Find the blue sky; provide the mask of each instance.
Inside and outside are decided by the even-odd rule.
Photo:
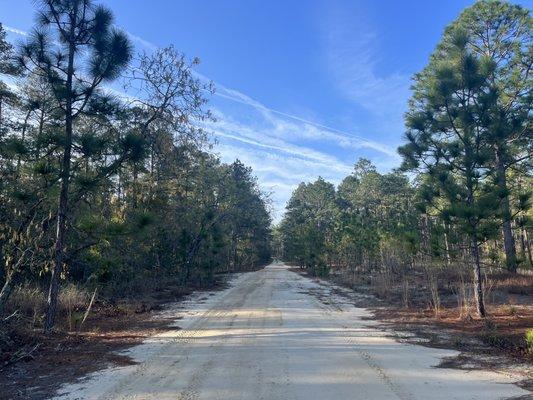
[[[130,34],[138,50],[152,51],[155,47],[173,44],[189,57],[198,57],[203,61],[196,71],[214,82],[217,89],[209,104],[218,120],[207,125],[217,143],[214,149],[228,163],[238,158],[253,168],[263,190],[272,193],[274,219],[279,220],[291,192],[299,182],[313,180],[320,176],[337,183],[350,172],[353,164],[360,157],[370,158],[385,173],[401,163],[395,148],[402,143],[403,126],[402,116],[406,109],[411,76],[424,67],[445,26],[454,20],[464,8],[473,4],[471,0],[430,1],[426,0],[343,1],[339,0],[178,0],[109,0],[104,2],[115,12],[117,24]],[[31,29],[34,14],[31,0],[0,0],[0,20],[10,31],[10,40],[21,40],[21,32]],[[521,4],[531,7],[532,0],[523,0]]]

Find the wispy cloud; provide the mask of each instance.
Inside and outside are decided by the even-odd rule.
[[[303,158],[296,155],[289,155],[272,151],[263,147],[249,146],[244,146],[237,142],[222,140],[217,147],[223,162],[231,162],[238,158],[247,165],[251,165],[263,190],[270,194],[272,202],[272,217],[276,223],[281,219],[285,206],[293,191],[300,182],[315,181],[319,175],[337,185],[351,170],[351,165],[340,163],[334,168],[327,164],[322,162]]]
[[[338,171],[343,171],[350,170],[351,166],[344,163],[334,156],[307,146],[298,145],[293,142],[298,138],[292,137],[292,141],[280,138],[270,133],[278,127],[268,121],[259,121],[258,125],[251,127],[235,120],[231,117],[215,109],[214,113],[218,121],[205,124],[204,127],[216,135],[220,138],[227,139],[272,152],[288,157],[294,157],[300,160],[314,162],[326,166],[330,169]]]
[[[148,50],[153,51],[157,50],[158,46],[157,45],[138,36],[122,28],[122,29],[134,43],[136,43],[141,46]]]
[[[398,162],[398,156],[394,149],[386,144],[373,140],[314,121],[268,107],[259,101],[239,91],[214,82],[216,89],[212,110],[216,118],[216,122],[206,121],[201,126],[213,134],[217,140],[215,150],[225,162],[232,162],[237,158],[253,168],[262,188],[271,194],[273,205],[273,216],[276,222],[281,218],[285,205],[294,189],[300,182],[315,180],[319,175],[337,184],[352,170],[352,166],[358,151],[369,151],[378,154],[378,163],[386,168]],[[148,51],[155,51],[158,46],[130,32],[126,31],[131,40],[139,47]],[[353,154],[348,162],[335,155],[341,148]],[[27,37],[27,32],[7,26],[8,32]],[[118,96],[129,97],[128,94],[116,89],[107,88]],[[211,79],[195,71],[198,78],[206,82]]]
[[[26,31],[15,28],[9,26],[3,25],[4,29],[8,32],[18,35],[23,36],[29,36],[29,33]]]
[[[139,45],[145,49],[152,51],[156,50],[159,47],[153,43],[142,38],[130,32],[125,29],[118,27],[122,30],[127,34],[131,41]],[[9,26],[4,25],[4,29],[8,32],[12,33],[17,35],[26,37],[30,35],[28,31],[23,30]]]
[[[363,108],[377,115],[395,118],[401,117],[409,95],[410,76],[400,72],[395,72],[383,74],[379,73],[377,68],[380,61],[380,37],[377,31],[371,23],[364,18],[365,13],[360,10],[332,6],[322,21],[322,28],[324,51],[327,66],[332,75],[333,80],[340,92]]]
[[[395,149],[385,144],[365,138],[356,134],[344,131],[291,114],[270,108],[264,105],[258,101],[234,89],[229,89],[219,84],[215,84],[217,90],[214,95],[252,107],[261,112],[264,118],[272,122],[276,125],[278,131],[284,134],[290,133],[295,134],[302,138],[321,140],[331,140],[346,148],[351,148],[355,149],[366,148],[372,149],[391,157],[398,158],[398,155]]]
[[[218,141],[215,150],[219,152],[224,161],[230,162],[237,158],[253,167],[261,185],[265,190],[273,192],[274,220],[278,221],[292,192],[300,182],[315,180],[319,175],[334,183],[338,183],[353,170],[353,164],[359,156],[368,156],[369,152],[374,152],[374,161],[379,168],[387,170],[398,165],[398,155],[386,145],[336,132],[327,127],[274,113],[262,105],[250,107],[250,102],[239,94],[239,110],[226,111],[226,107],[230,106],[234,98],[230,102],[222,101],[221,108],[215,108],[213,112],[217,122],[207,122],[203,127],[214,134]],[[348,159],[339,158],[340,149],[347,149]]]

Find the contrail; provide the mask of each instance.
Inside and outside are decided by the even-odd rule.
[[[342,138],[349,140],[358,140],[361,144],[394,158],[400,158],[394,149],[382,144],[348,132],[340,130],[336,128],[308,120],[307,119],[268,107],[246,95],[236,90],[225,87],[225,86],[213,81],[199,72],[194,71],[195,75],[200,79],[205,81],[214,82],[215,87],[222,90],[214,93],[216,96],[255,108],[264,112],[269,112],[296,121],[310,125],[342,136]],[[138,43],[142,46],[152,51],[158,50],[158,46],[124,29],[123,29],[132,40]],[[29,36],[28,32],[19,29],[3,25],[6,31],[23,36]]]

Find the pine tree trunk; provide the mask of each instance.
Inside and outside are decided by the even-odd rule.
[[[22,132],[21,133],[21,139],[23,144],[25,143],[26,133],[29,118],[31,114],[31,110],[29,110],[26,115],[23,124]],[[17,180],[20,176],[20,172],[22,161],[22,157],[19,153],[17,160],[16,174]]]
[[[511,222],[511,215],[509,197],[507,194],[507,188],[505,168],[500,149],[496,148],[497,176],[497,181],[500,192],[506,195],[501,199],[502,225],[504,244],[504,248],[506,259],[506,264],[508,271],[515,273],[517,268],[516,251],[515,242],[512,231]]]
[[[42,110],[39,118],[38,131],[38,137],[42,137],[42,135],[44,128],[44,118],[45,114]],[[39,158],[40,158],[41,154],[41,148],[39,144],[36,149],[36,157]]]
[[[445,251],[446,263],[447,267],[450,267],[451,265],[450,245],[449,242],[447,231],[447,227],[446,223],[443,222],[444,234]]]
[[[48,297],[45,324],[45,331],[48,332],[53,328],[55,321],[55,317],[57,310],[57,301],[59,289],[59,280],[63,270],[65,241],[66,237],[67,218],[68,208],[68,197],[70,173],[71,154],[72,123],[71,118],[67,118],[66,143],[62,161],[61,188],[59,199],[56,238],[54,252],[55,253],[54,266],[52,272]]]
[[[486,314],[482,284],[481,267],[479,251],[478,243],[477,238],[474,233],[471,237],[471,248],[472,258],[474,265],[474,282],[476,298],[477,310],[480,317],[485,318]]]
[[[486,314],[483,291],[481,271],[481,266],[479,250],[478,235],[477,236],[478,228],[478,222],[473,216],[468,221],[471,229],[470,238],[470,249],[474,270],[474,285],[477,310],[480,317],[484,318]],[[467,202],[470,208],[474,206],[474,197],[472,177],[473,174],[469,173],[466,180],[466,184],[468,192]]]
[[[66,83],[65,122],[65,147],[63,153],[61,164],[61,187],[59,197],[56,236],[54,251],[55,255],[48,296],[46,313],[44,327],[45,332],[50,332],[54,327],[57,310],[57,306],[59,289],[59,281],[63,270],[65,242],[66,238],[69,191],[73,126],[73,96],[72,89],[74,70],[74,58],[75,54],[74,31],[77,22],[73,18],[70,22],[70,33],[69,56]],[[77,10],[74,10],[73,16],[77,14]]]
[[[528,232],[525,228],[522,228],[522,240],[523,242],[524,252],[527,253],[527,256],[529,263],[530,266],[533,266],[533,257],[531,249],[529,237]]]

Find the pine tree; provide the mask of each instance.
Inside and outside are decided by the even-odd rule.
[[[8,75],[15,76],[21,73],[18,63],[16,62],[14,49],[12,44],[7,40],[6,36],[6,32],[2,24],[0,22],[0,73]]]
[[[491,146],[485,139],[485,131],[479,127],[477,122],[487,111],[489,106],[487,100],[490,96],[489,81],[494,65],[489,59],[478,60],[467,47],[468,37],[464,31],[457,31],[453,37],[447,38],[432,57],[428,66],[419,74],[415,76],[414,92],[406,118],[408,144],[399,149],[404,158],[404,168],[424,172],[436,190],[426,198],[431,202],[435,197],[443,196],[449,199],[448,206],[441,210],[441,215],[444,220],[453,220],[469,238],[478,313],[483,318],[486,314],[482,284],[480,244],[492,230],[486,225],[497,206],[497,199],[494,193],[487,163],[491,153]],[[444,44],[446,48],[446,57],[441,56]]]
[[[529,160],[531,152],[531,139],[529,135],[531,127],[531,94],[532,79],[530,71],[533,65],[533,45],[531,40],[532,34],[533,20],[526,8],[503,1],[483,0],[466,9],[446,30],[436,56],[444,60],[450,52],[454,52],[454,39],[461,34],[465,41],[464,46],[470,57],[480,63],[490,64],[485,91],[469,92],[469,101],[483,104],[483,114],[471,115],[476,120],[471,122],[484,133],[484,139],[492,146],[492,154],[487,163],[492,169],[499,193],[504,247],[508,271],[516,272],[517,264],[515,242],[512,230],[513,213],[510,200],[514,188],[508,182],[508,171]]]
[[[48,83],[63,114],[64,122],[63,152],[61,157],[60,174],[61,185],[58,201],[57,224],[54,253],[54,262],[49,289],[45,326],[45,330],[49,331],[54,327],[60,278],[65,260],[65,250],[69,213],[69,204],[73,138],[75,134],[75,124],[87,109],[88,105],[98,94],[98,89],[104,82],[115,79],[127,65],[131,57],[131,46],[125,34],[113,28],[113,17],[111,12],[104,7],[95,5],[91,0],[42,0],[38,18],[38,25],[31,38],[22,48],[21,63],[29,70],[39,75]],[[60,44],[55,45],[54,39]]]
[[[334,228],[338,210],[336,201],[335,186],[319,177],[316,181],[308,184],[302,183],[293,193],[288,203],[286,215],[280,227],[282,231],[284,253],[285,259],[298,262],[309,270],[312,275],[328,275],[334,241]]]

